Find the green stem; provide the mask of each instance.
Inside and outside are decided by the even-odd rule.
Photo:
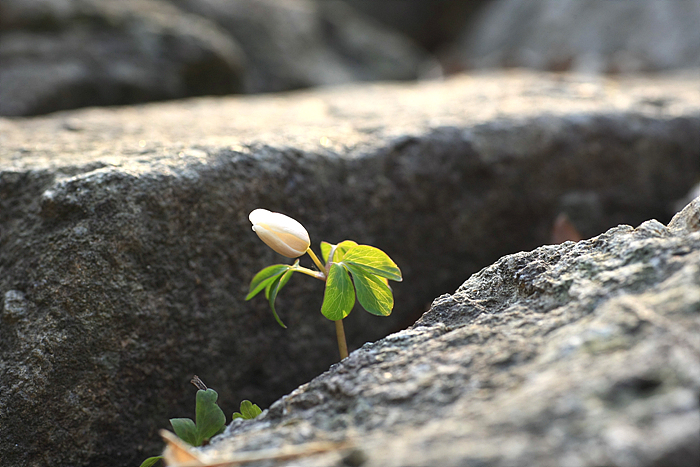
[[[346,339],[342,319],[335,321],[337,339],[339,348],[340,358],[342,360],[348,357],[348,352]]]
[[[326,270],[326,269],[310,247],[308,248],[307,248],[306,252],[312,259],[321,272],[327,271]]]
[[[336,333],[339,351],[341,360],[348,357],[348,352],[346,338],[343,324],[342,320],[335,320]],[[315,254],[309,246],[306,251],[312,259],[321,272],[324,282],[326,279],[327,270],[326,268]]]
[[[299,266],[295,266],[292,270],[308,275],[317,279],[325,281],[326,279],[325,275],[321,272],[312,270],[304,267]]]

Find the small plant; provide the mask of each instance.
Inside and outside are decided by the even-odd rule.
[[[222,433],[225,428],[226,417],[224,413],[217,403],[218,393],[212,389],[206,387],[200,379],[192,379],[199,388],[196,394],[196,422],[189,418],[179,418],[169,419],[175,433],[179,438],[193,446],[201,446],[208,443],[209,439],[218,434]]]
[[[191,381],[198,389],[196,396],[196,422],[188,418],[172,418],[170,422],[175,433],[180,439],[193,446],[201,446],[207,444],[212,437],[223,432],[225,428],[226,416],[217,403],[218,393],[212,389],[208,388],[196,374]],[[253,419],[259,415],[262,411],[258,406],[245,399],[241,404],[241,413],[234,413],[233,418]],[[151,467],[161,460],[164,456],[155,456],[144,460],[140,467]]]
[[[240,405],[240,412],[234,412],[232,415],[232,420],[239,418],[248,419],[253,419],[262,413],[262,411],[259,406],[247,400],[243,400]]]
[[[394,304],[393,294],[387,280],[402,281],[401,271],[386,253],[377,248],[347,240],[335,245],[321,241],[320,248],[325,265],[310,248],[310,238],[305,228],[297,221],[285,215],[257,208],[249,214],[253,229],[262,241],[278,253],[289,258],[297,258],[293,264],[276,264],[263,269],[252,278],[246,301],[264,291],[275,319],[282,327],[286,328],[275,310],[274,302],[279,292],[289,280],[294,272],[299,272],[326,282],[321,313],[328,319],[334,321],[341,359],[348,357],[346,340],[342,320],[348,316],[357,300],[367,312],[380,316],[387,316],[391,314]],[[298,257],[308,254],[319,271],[300,266]]]

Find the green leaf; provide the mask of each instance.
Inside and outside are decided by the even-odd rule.
[[[241,402],[240,409],[245,418],[249,419],[253,419],[262,413],[262,411],[259,406],[247,400]]]
[[[271,280],[267,282],[267,284],[265,288],[265,294],[266,300],[270,301],[269,300],[271,289],[277,285],[281,279],[282,274],[279,274],[281,275],[275,277]]]
[[[275,308],[274,303],[279,292],[289,280],[294,271],[290,269],[282,275],[277,277],[270,285],[270,290],[268,294],[268,298],[271,309],[274,317],[278,324],[284,328],[288,327],[282,322],[277,313]]]
[[[262,411],[259,406],[247,400],[243,400],[240,405],[240,412],[236,412],[232,414],[232,419],[240,418],[247,419],[253,419],[262,413]]]
[[[378,248],[366,245],[357,245],[345,254],[342,262],[363,268],[365,271],[375,275],[396,281],[402,281],[401,271],[388,255]]]
[[[358,245],[356,242],[350,240],[346,240],[336,245],[333,245],[327,242],[321,242],[321,249],[324,261],[327,263],[330,261],[338,263],[338,262],[342,261],[344,254],[352,248]]]
[[[345,318],[351,311],[355,302],[355,293],[352,282],[346,269],[342,266],[335,263],[331,263],[328,277],[326,283],[324,298],[321,311],[324,316],[329,319],[335,321]]]
[[[345,240],[337,245],[335,252],[333,256],[333,262],[341,262],[348,251],[359,245],[355,242],[350,240]]]
[[[281,284],[278,288],[277,293],[283,287],[284,287],[291,277],[290,273],[284,280],[282,275],[272,278],[267,284],[265,290],[265,295],[267,300],[270,300],[270,294],[273,288],[277,286],[281,280]],[[294,270],[299,265],[299,258],[291,266],[287,266],[287,271],[283,271],[284,275],[286,272]]]
[[[361,268],[351,264],[346,265],[352,274],[354,284],[357,294],[357,299],[365,310],[372,314],[380,316],[388,316],[391,314],[394,304],[393,294],[389,286],[385,283],[386,279],[372,274],[368,274]]]
[[[216,402],[218,398],[218,393],[211,388],[206,390],[198,390],[196,397],[196,426],[198,434],[198,439],[199,443],[194,446],[199,446],[204,441],[209,439],[220,432],[225,425],[226,418],[224,413]]]
[[[140,467],[151,467],[157,463],[159,461],[163,459],[163,456],[155,456],[147,459],[143,461]]]
[[[285,286],[292,276],[292,275],[295,271],[296,270],[290,268],[281,278],[280,282],[277,288],[277,293]],[[295,266],[297,265],[299,261],[297,260],[294,265]]]
[[[324,241],[320,242],[320,247],[323,261],[326,263],[328,262],[329,253],[330,253],[334,245]]]
[[[249,300],[252,298],[268,286],[270,282],[274,281],[275,278],[283,273],[291,267],[285,264],[277,264],[265,268],[256,274],[252,280],[249,288],[249,292],[245,299],[245,300]]]
[[[198,432],[197,428],[192,420],[188,418],[175,418],[170,420],[170,422],[176,435],[181,439],[191,445],[198,446]]]

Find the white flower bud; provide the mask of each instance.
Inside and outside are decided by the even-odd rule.
[[[273,212],[263,209],[256,209],[250,213],[249,218],[253,226],[252,228],[264,243],[278,253],[286,257],[292,258],[296,258],[305,254],[310,245],[310,238],[308,233],[302,225],[297,221],[283,214]]]

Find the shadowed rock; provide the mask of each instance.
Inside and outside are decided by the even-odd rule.
[[[589,240],[560,244],[506,256],[469,278],[453,295],[442,295],[413,327],[362,347],[326,373],[279,400],[254,421],[236,421],[204,453],[211,458],[227,459],[232,453],[320,441],[348,442],[353,448],[297,459],[293,465],[308,467],[360,464],[364,467],[477,465],[484,466],[534,465],[549,466],[697,466],[700,459],[700,230],[697,221],[700,211],[700,197],[674,219],[668,228],[654,219],[637,227],[619,226]],[[292,465],[280,462],[265,465]]]
[[[73,108],[96,105],[113,105],[179,98],[195,95],[216,95],[243,91],[244,57],[237,43],[213,23],[203,18],[184,12],[162,0],[121,0],[117,1],[85,0],[25,2],[21,0],[5,0],[0,8],[0,115],[32,115]]]
[[[406,37],[374,22],[345,3],[337,0],[310,1],[306,0],[286,0],[282,2],[275,0],[171,0],[182,8],[217,23],[240,44],[247,57],[245,92],[267,92],[360,81],[385,80],[412,80],[418,78],[424,69],[439,68],[436,62],[423,50]]]
[[[700,4],[694,0],[659,1],[655,0],[619,1],[580,0],[576,1],[541,0],[495,0],[488,3],[472,22],[465,27],[462,35],[443,57],[447,69],[461,69],[519,67],[556,71],[566,70],[590,73],[633,73],[698,67],[700,63],[700,31],[696,26],[700,20]]]
[[[578,230],[587,237],[622,222],[636,225],[652,216],[667,222],[666,206],[683,196],[700,175],[700,92],[694,79],[685,76],[589,81],[573,76],[516,73],[481,75],[415,85],[367,85],[275,96],[203,99],[112,109],[88,109],[29,119],[0,119],[0,433],[0,458],[12,465],[133,465],[160,448],[157,432],[172,417],[192,416],[194,396],[189,381],[194,373],[219,392],[221,405],[229,415],[245,397],[264,407],[329,367],[336,359],[333,324],[320,315],[321,282],[295,276],[280,297],[277,308],[289,329],[277,327],[263,299],[243,302],[250,279],[261,267],[284,260],[259,241],[251,229],[246,215],[258,206],[288,214],[305,224],[315,248],[321,240],[338,242],[347,238],[382,248],[401,266],[405,281],[394,286],[396,305],[393,316],[384,320],[356,309],[346,321],[351,349],[403,328],[419,317],[433,298],[456,287],[473,272],[504,255],[546,243],[562,206],[592,202],[595,214]],[[511,364],[508,351],[495,348],[503,367]],[[527,269],[529,255],[518,268],[539,275],[539,262]],[[412,398],[415,382],[394,396]],[[539,291],[528,278],[522,293]],[[453,396],[449,391],[433,395],[448,402]]]
[[[379,2],[372,0],[343,0],[353,7],[411,38],[428,50],[433,51],[453,41],[462,30],[464,26],[484,5],[488,4],[490,0],[453,0],[446,2],[436,2],[432,0],[412,0],[408,2]]]
[[[98,105],[120,105],[193,96],[276,91],[354,81],[416,79],[424,68],[438,65],[429,60],[427,53],[400,34],[385,30],[340,1],[276,0],[69,0],[2,0],[0,8],[0,115],[33,115],[74,108]]]

